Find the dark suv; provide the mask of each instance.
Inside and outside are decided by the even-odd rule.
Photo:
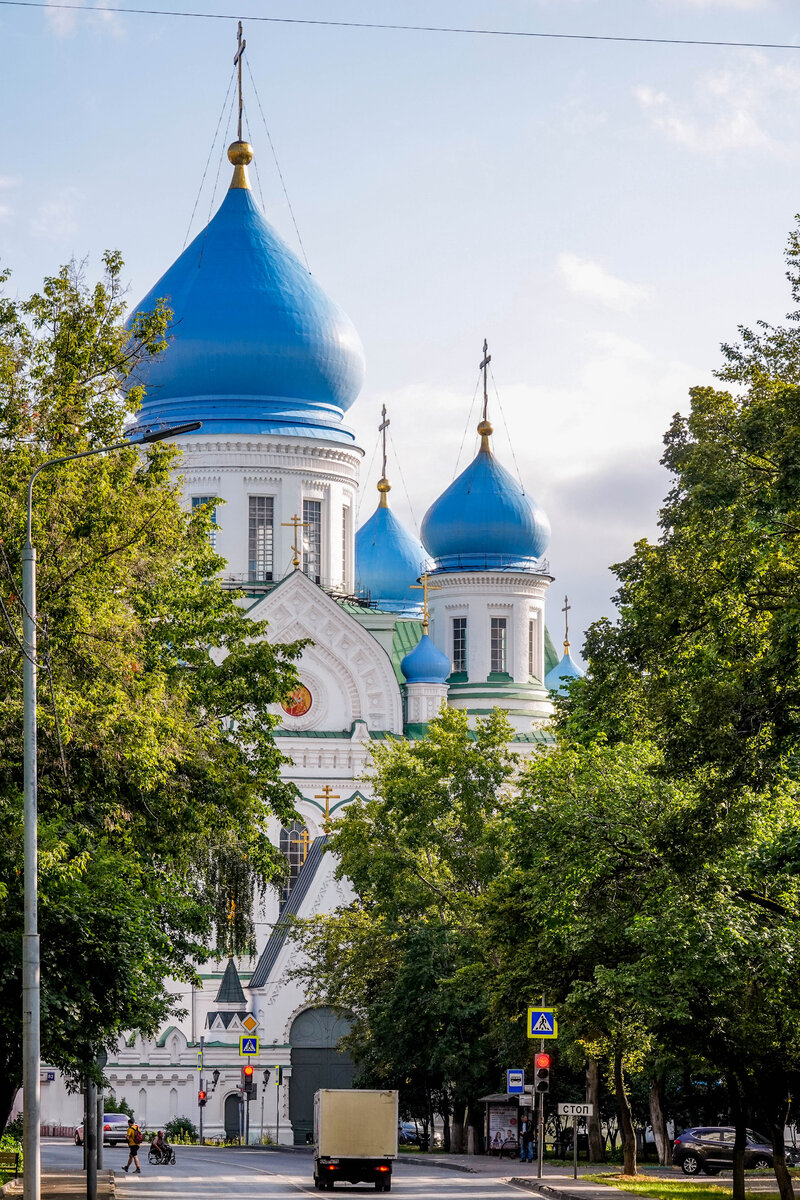
[[[735,1132],[734,1127],[699,1127],[686,1130],[674,1141],[672,1156],[673,1165],[679,1166],[686,1175],[696,1175],[703,1171],[713,1176],[725,1169],[732,1169]],[[748,1128],[744,1164],[746,1169],[773,1168],[772,1144],[762,1135]],[[797,1156],[795,1152],[787,1147],[787,1162],[792,1164]]]

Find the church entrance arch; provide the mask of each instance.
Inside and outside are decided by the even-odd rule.
[[[338,1017],[330,1007],[320,1007],[302,1012],[293,1022],[290,1031],[291,1061],[292,1072],[289,1081],[289,1115],[296,1145],[306,1145],[313,1135],[313,1117],[314,1095],[319,1088],[351,1088],[355,1068],[349,1055],[337,1049],[337,1043],[349,1031],[350,1023],[346,1018]]]
[[[238,1141],[241,1136],[240,1114],[241,1102],[239,1093],[231,1093],[225,1098],[224,1107],[224,1124],[226,1141]]]

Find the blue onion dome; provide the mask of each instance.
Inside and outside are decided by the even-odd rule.
[[[451,664],[446,654],[436,647],[426,632],[415,647],[401,661],[400,668],[408,683],[423,683],[446,684],[451,671]]]
[[[233,181],[216,215],[140,302],[138,311],[151,310],[161,298],[174,312],[168,350],[146,362],[134,382],[144,384],[147,392],[137,424],[150,426],[202,420],[204,434],[282,434],[350,442],[354,436],[341,425],[343,414],[355,401],[364,380],[364,358],[360,340],[350,319],[325,293],[264,218],[253,198],[245,169],[254,155],[248,142],[233,142],[227,154],[234,167]]]
[[[387,497],[390,485],[384,476],[379,482],[380,502],[374,513],[355,534],[356,594],[372,601],[379,609],[408,614],[419,612],[422,601],[422,592],[412,588],[428,565],[426,553],[420,541],[407,531],[388,506]]]
[[[545,678],[545,686],[551,691],[562,695],[566,694],[569,680],[583,677],[584,673],[572,657],[570,653],[570,641],[564,641],[564,654],[559,663],[548,672]]]
[[[484,419],[477,428],[482,442],[477,456],[431,506],[423,519],[421,534],[424,545],[435,560],[437,571],[452,571],[466,569],[506,569],[536,571],[541,569],[540,559],[548,545],[551,531],[547,515],[524,490],[522,486],[494,457],[489,444],[492,426]]]

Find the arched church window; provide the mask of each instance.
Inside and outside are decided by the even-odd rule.
[[[293,885],[299,874],[305,860],[310,842],[307,828],[300,821],[294,821],[290,826],[281,828],[280,837],[280,849],[286,858],[289,866],[289,877],[284,886],[282,897],[282,904],[286,901]]]
[[[303,500],[303,549],[302,568],[305,574],[317,584],[321,583],[321,530],[322,518],[320,501],[310,500]]]

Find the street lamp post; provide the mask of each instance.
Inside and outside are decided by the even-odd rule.
[[[24,831],[24,907],[22,985],[23,1013],[23,1200],[41,1200],[40,1101],[40,953],[38,927],[37,674],[36,575],[36,551],[32,544],[32,507],[33,485],[39,474],[48,467],[130,446],[142,445],[199,429],[202,422],[192,422],[178,426],[152,431],[129,440],[48,461],[40,465],[28,481],[26,539],[22,554],[23,610],[23,700],[24,787],[23,825]]]

